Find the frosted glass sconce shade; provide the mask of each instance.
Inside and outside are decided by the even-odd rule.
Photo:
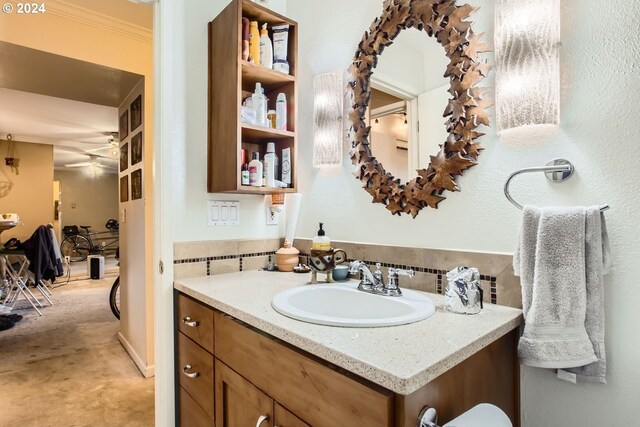
[[[495,14],[495,57],[496,79],[496,118],[498,132],[529,125],[559,125],[560,79],[559,57],[560,35],[560,0],[497,0]]]
[[[341,75],[334,73],[327,73],[314,76],[314,129],[313,152],[313,167],[338,166],[342,164],[342,157],[343,127],[342,123],[343,113],[343,88]]]

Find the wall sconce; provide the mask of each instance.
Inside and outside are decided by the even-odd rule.
[[[498,134],[509,129],[532,125],[548,125],[557,126],[559,122],[560,82],[559,54],[560,40],[560,0],[497,0],[495,14],[496,115]]]
[[[313,167],[338,166],[342,165],[343,149],[343,127],[342,123],[343,115],[343,88],[341,75],[337,73],[324,73],[314,77],[314,128]]]

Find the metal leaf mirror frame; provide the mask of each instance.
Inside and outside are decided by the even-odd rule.
[[[392,214],[411,214],[414,219],[424,207],[437,208],[439,203],[446,198],[441,195],[445,191],[460,191],[455,178],[465,170],[477,164],[478,155],[483,148],[476,140],[484,134],[476,130],[479,125],[489,125],[489,118],[485,109],[492,103],[481,98],[489,88],[475,87],[488,73],[491,67],[487,62],[478,60],[478,53],[490,51],[488,46],[481,41],[482,34],[473,33],[470,22],[465,20],[476,8],[466,4],[458,7],[455,0],[384,0],[382,15],[374,20],[369,29],[362,37],[350,68],[349,93],[351,100],[351,108],[349,114],[352,163],[356,166],[355,176],[363,182],[365,190],[373,197],[373,203],[383,203]],[[417,177],[405,184],[384,169],[372,154],[369,139],[371,128],[364,122],[371,95],[370,78],[380,56],[386,47],[390,46],[401,30],[414,27],[435,38],[443,47],[450,62],[444,74],[450,81],[449,92],[452,96],[443,113],[448,136],[435,156],[430,156],[431,162],[427,168],[417,170]]]

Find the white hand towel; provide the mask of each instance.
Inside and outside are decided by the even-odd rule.
[[[521,278],[525,327],[518,349],[521,363],[534,367],[563,369],[581,367],[599,361],[600,354],[604,363],[604,350],[598,335],[604,320],[602,298],[593,296],[602,288],[603,246],[602,232],[599,209],[594,216],[593,209],[579,208],[548,208],[540,209],[526,206],[524,212],[519,245],[514,258],[514,270]],[[587,311],[590,316],[589,325],[593,325],[593,341],[598,343],[599,351],[594,351],[594,345],[587,332]]]
[[[608,236],[604,214],[598,207],[589,207],[586,214],[586,278],[587,308],[585,322],[586,329],[598,361],[585,366],[565,369],[577,375],[578,379],[595,382],[606,383],[605,328],[604,293],[604,276],[610,271],[612,264],[610,254]]]

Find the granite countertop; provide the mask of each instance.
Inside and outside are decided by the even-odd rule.
[[[345,328],[316,325],[295,320],[277,313],[271,306],[271,300],[278,292],[308,283],[310,274],[302,274],[256,271],[249,271],[205,277],[177,280],[174,285],[175,289],[288,343],[321,358],[398,394],[408,395],[519,326],[523,320],[521,310],[487,303],[479,315],[467,316],[447,312],[443,309],[444,295],[427,294],[436,305],[436,313],[429,318],[409,325],[378,328]]]

